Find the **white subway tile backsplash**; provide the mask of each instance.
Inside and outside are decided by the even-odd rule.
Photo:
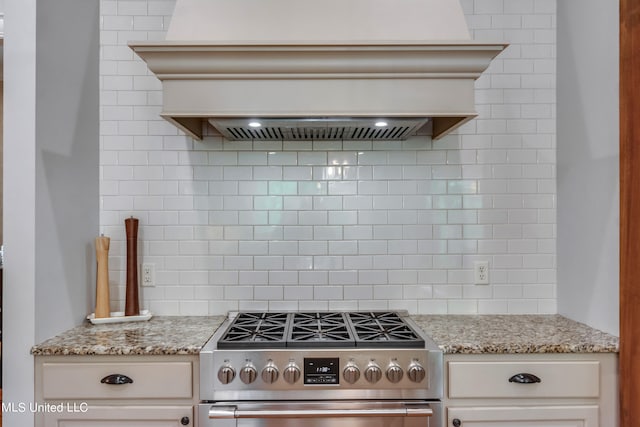
[[[491,196],[485,195],[463,195],[462,200],[463,208],[468,209],[487,209],[492,207],[493,200]]]
[[[206,152],[198,151],[192,151],[186,152],[182,151],[177,153],[178,157],[178,165],[205,165],[209,163],[208,157]]]
[[[268,195],[268,189],[267,182],[263,181],[242,181],[238,183],[238,194],[243,195]]]
[[[371,195],[388,194],[389,183],[386,181],[358,181],[358,195]]]
[[[192,260],[193,262],[191,269],[208,270],[214,269],[218,270],[222,269],[223,265],[223,256],[196,256],[194,257],[181,257],[182,260],[187,261]]]
[[[353,225],[357,224],[358,217],[357,211],[353,210],[354,211],[328,211],[328,223],[331,225]]]
[[[277,151],[273,152],[268,152],[268,165],[297,165],[297,153],[293,152],[288,152]]]
[[[555,313],[556,308],[555,237],[555,114],[556,0],[462,0],[471,33],[478,40],[506,40],[511,44],[476,83],[476,105],[479,117],[458,128],[457,133],[433,142],[429,136],[415,136],[404,142],[372,141],[305,141],[233,142],[207,135],[202,142],[192,140],[158,116],[162,105],[161,83],[126,45],[129,40],[162,40],[175,0],[101,0],[101,157],[100,166],[101,229],[112,235],[112,277],[118,282],[111,306],[122,307],[124,234],[121,220],[133,214],[141,220],[141,256],[157,265],[157,286],[143,291],[144,305],[157,314],[206,315],[241,309],[319,310],[332,309],[404,309],[420,313]],[[491,260],[491,286],[472,286],[472,261],[480,258]]]
[[[302,181],[298,183],[298,194],[303,195],[327,195],[327,182],[316,182]]]
[[[434,209],[445,209],[449,210],[460,209],[462,208],[462,200],[463,200],[462,196],[456,195],[437,195],[432,197],[432,205]]]
[[[254,286],[246,286],[232,285],[235,278],[235,283],[237,283],[237,273],[233,274],[226,275],[222,272],[221,276],[218,280],[222,284],[231,285],[224,287],[224,299],[245,301],[249,301],[253,300],[254,296]]]
[[[159,210],[163,209],[163,202],[161,198],[151,196],[149,197],[143,197],[138,195],[134,198],[134,202],[133,209],[137,211],[144,211]]]
[[[252,166],[257,165],[267,165],[267,152],[237,152],[237,164],[240,165],[248,165]],[[222,154],[232,155],[236,153],[224,153]],[[231,159],[236,156],[229,156],[230,160]],[[251,177],[248,177],[244,179],[251,179]]]
[[[441,269],[456,269],[462,267],[462,257],[459,255],[433,255],[433,264],[434,268]]]
[[[254,256],[254,269],[259,270],[267,270],[267,275],[270,270],[283,270],[283,262],[284,258],[281,256]]]
[[[313,238],[320,241],[325,240],[341,240],[343,237],[343,226],[335,226],[329,225],[325,226],[321,225],[317,225],[313,227]]]
[[[329,181],[327,184],[327,190],[329,195],[353,195],[357,194],[357,190],[358,186],[356,181]]]
[[[283,286],[256,286],[254,289],[254,298],[258,300],[282,300],[284,295],[284,290]]]
[[[523,22],[523,18],[521,15],[513,14],[507,15],[493,14],[491,17],[491,27],[499,29],[517,29],[522,27]]]
[[[308,166],[303,166],[297,167],[292,166],[288,167],[283,167],[283,180],[295,180],[302,181],[311,180],[313,177],[313,169]]]
[[[268,242],[264,241],[238,241],[238,254],[243,255],[255,256],[266,255],[269,253],[269,247]]]
[[[353,270],[338,270],[334,271],[329,271],[329,284],[332,285],[354,285],[358,283],[358,272]],[[345,293],[347,287],[345,286]],[[365,296],[368,298],[371,296]],[[351,300],[351,297],[347,298]]]
[[[269,254],[276,255],[290,255],[305,254],[302,249],[305,244],[310,243],[305,241],[269,241]]]
[[[284,205],[282,196],[259,196],[253,198],[253,209],[262,211],[267,210],[282,210]]]
[[[504,13],[509,14],[530,14],[534,12],[534,0],[509,0],[504,3]]]
[[[357,156],[358,164],[363,165],[382,165],[387,164],[387,152],[369,151],[360,151]]]
[[[516,300],[508,300],[508,309],[510,314],[534,314],[538,312],[538,304],[537,300],[533,299],[520,299]]]

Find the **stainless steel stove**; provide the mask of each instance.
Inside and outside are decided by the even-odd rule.
[[[237,426],[266,427],[419,427],[440,427],[442,422],[440,402],[443,392],[443,355],[438,348],[404,312],[247,312],[232,314],[200,352],[200,392],[199,425],[219,427]]]

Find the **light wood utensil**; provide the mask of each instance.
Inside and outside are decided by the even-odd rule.
[[[106,318],[110,317],[110,305],[109,284],[108,261],[108,254],[110,243],[110,237],[100,236],[95,239],[97,265],[96,288],[96,295],[95,318]]]

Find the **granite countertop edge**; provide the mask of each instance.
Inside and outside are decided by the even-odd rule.
[[[559,315],[411,315],[412,320],[432,339],[445,354],[522,354],[545,353],[618,353],[620,340],[616,337]],[[198,355],[201,349],[223,322],[226,316],[157,316],[146,322],[93,325],[87,322],[32,347],[31,355],[38,356],[85,355]]]
[[[94,325],[87,321],[80,325],[32,347],[31,355],[38,356],[80,355],[84,356],[103,355],[198,355],[201,349],[224,321],[227,316],[155,316],[148,321],[142,322],[118,323]]]
[[[619,338],[560,315],[417,315],[411,316],[418,326],[447,354],[523,354],[546,353],[617,353],[619,349]]]

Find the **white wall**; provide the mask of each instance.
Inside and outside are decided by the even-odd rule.
[[[619,275],[619,124],[618,77],[619,15],[618,2],[606,2],[595,0],[564,0],[558,3],[558,283],[558,307],[561,314],[618,335],[619,297],[618,289]]]
[[[33,401],[33,361],[28,352],[32,345],[78,324],[91,309],[92,294],[95,284],[93,240],[98,230],[98,61],[97,57],[99,5],[97,1],[75,0],[27,0],[6,4],[4,139],[4,233],[6,253],[4,272],[3,389],[3,401],[28,404]],[[3,423],[7,426],[26,426],[32,424],[33,413],[3,413]]]
[[[61,324],[74,325],[79,324],[92,306],[95,289],[95,254],[94,239],[98,234],[99,185],[98,180],[99,148],[99,91],[98,86],[99,4],[97,0],[48,0],[38,3],[37,43],[36,158],[36,255],[37,259],[36,284],[46,284],[37,287],[36,312],[40,317],[39,339],[47,338],[59,332]],[[70,14],[74,16],[73,25],[67,24]]]
[[[433,143],[430,138],[415,138],[405,143],[289,142],[270,144],[233,143],[210,137],[199,143],[187,138],[158,116],[161,103],[160,83],[126,45],[129,40],[162,40],[174,5],[173,0],[102,0],[101,101],[101,229],[112,238],[111,263],[112,309],[123,308],[125,274],[124,218],[133,215],[140,219],[141,261],[156,263],[158,286],[142,290],[143,305],[158,314],[218,314],[234,309],[406,309],[413,313],[556,313],[555,215],[555,0],[462,0],[473,37],[480,40],[505,40],[512,43],[476,84],[479,117],[456,134]],[[475,259],[490,260],[490,286],[473,286],[471,265]]]
[[[35,189],[36,185],[35,162],[36,150],[35,99],[36,95],[35,76],[36,52],[36,0],[7,3],[6,15],[12,18],[6,22],[4,51],[5,63],[4,80],[5,84],[4,99],[4,185],[3,200],[4,212],[3,233],[6,250],[3,277],[3,402],[30,402],[33,397],[33,362],[28,352],[36,339],[35,294],[35,271],[36,267],[35,246]],[[3,413],[4,425],[16,426],[32,424],[33,414]]]

